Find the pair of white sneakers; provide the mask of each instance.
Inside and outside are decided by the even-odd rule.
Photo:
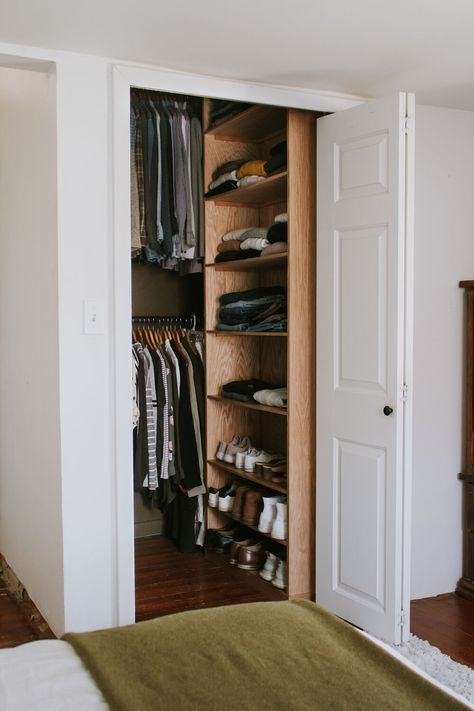
[[[281,540],[286,540],[287,536],[287,499],[283,496],[263,496],[263,509],[259,519],[258,530],[263,533],[270,534],[274,539]]]
[[[255,473],[255,464],[264,464],[274,459],[276,455],[274,453],[266,452],[264,449],[260,450],[256,448],[250,448],[245,452],[243,452],[236,455],[235,466],[249,473]]]
[[[230,442],[220,441],[216,454],[217,459],[233,465],[237,468],[242,469],[249,473],[255,473],[255,464],[260,463],[264,464],[274,459],[276,455],[257,448],[253,447],[248,436],[243,436],[235,435]]]
[[[265,580],[271,582],[276,587],[280,589],[286,589],[287,583],[287,571],[286,562],[277,557],[275,554],[268,551],[266,561],[263,568],[259,571],[259,575]]]
[[[230,442],[221,441],[216,452],[216,458],[221,461],[231,464],[235,464],[236,456],[249,451],[252,447],[250,440],[247,436],[234,435],[234,436]]]

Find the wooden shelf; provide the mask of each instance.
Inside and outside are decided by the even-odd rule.
[[[206,264],[206,267],[214,269],[216,271],[234,271],[239,272],[263,269],[277,268],[286,265],[288,260],[288,253],[286,252],[239,260],[216,263],[210,263]]]
[[[206,135],[214,136],[217,140],[228,140],[246,142],[260,142],[272,137],[274,135],[286,130],[287,116],[287,112],[285,108],[263,105],[256,105],[246,109],[238,114],[213,126],[206,131]]]
[[[261,332],[229,331],[209,330],[205,332],[210,335],[214,335],[220,337],[230,336],[231,337],[239,336],[246,337],[287,337],[289,333],[285,332]]]
[[[287,199],[287,181],[288,177],[287,170],[271,176],[263,180],[253,184],[235,189],[210,197],[206,198],[206,202],[212,202],[217,205],[236,206],[260,206],[283,201]]]
[[[287,546],[287,541],[274,538],[269,534],[264,533],[258,530],[259,527],[243,523],[240,519],[235,518],[232,514],[232,512],[225,512],[221,511],[217,508],[213,507],[209,507],[211,510],[216,511],[233,520],[244,527],[250,529],[274,542],[283,546]]]
[[[227,404],[246,409],[274,414],[286,417],[288,413],[286,408],[268,406],[257,403],[246,402],[209,394],[206,399]]]
[[[242,469],[237,468],[227,463],[217,459],[210,459],[208,463],[228,472],[236,477],[250,481],[259,486],[276,491],[283,494],[287,495],[287,488],[283,485],[267,481],[261,478],[246,472]]]

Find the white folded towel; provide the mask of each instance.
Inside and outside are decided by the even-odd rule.
[[[288,214],[286,211],[285,213],[281,213],[275,216],[274,221],[275,223],[282,222],[288,222]]]
[[[261,404],[269,406],[280,407],[287,407],[288,391],[286,387],[282,388],[272,389],[264,389],[254,393],[254,399]]]

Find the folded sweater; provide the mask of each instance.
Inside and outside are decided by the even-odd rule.
[[[240,242],[240,249],[245,250],[252,249],[261,251],[271,243],[265,238],[261,238],[249,237]]]
[[[245,227],[241,228],[232,230],[225,234],[221,238],[223,242],[237,240],[241,240],[244,238],[243,235],[250,230],[257,229],[260,228],[251,228]],[[266,236],[266,232],[265,234],[264,236]]]
[[[259,176],[266,177],[265,167],[264,169],[265,161],[263,160],[251,160],[253,161],[248,161],[239,167],[237,171],[237,178],[240,179],[246,176]]]
[[[265,179],[264,177],[257,175],[248,175],[238,180],[238,187],[245,187],[261,181]]]
[[[265,256],[278,253],[286,253],[288,250],[288,246],[287,242],[274,242],[276,243],[269,244],[269,246],[264,248],[261,253],[261,256]]]
[[[287,407],[288,395],[288,391],[286,387],[281,387],[283,388],[263,389],[255,392],[253,396],[254,400],[260,403],[260,404],[277,407]]]
[[[210,190],[204,194],[206,198],[212,197],[237,188],[237,181],[227,180],[221,184],[214,189]]]
[[[237,179],[236,175],[237,171],[234,170],[229,172],[224,173],[214,180],[209,184],[209,190],[213,190],[218,187],[225,182],[229,180],[236,181]]]
[[[236,171],[243,163],[247,162],[247,159],[238,159],[229,161],[221,165],[214,170],[212,174],[212,180],[216,180],[218,178],[222,175],[229,172]]]
[[[288,229],[288,223],[284,222],[279,222],[273,224],[268,230],[267,234],[267,238],[270,243],[280,242],[287,241]]]
[[[240,248],[241,242],[238,240],[229,240],[231,241],[222,242],[218,244],[217,249],[218,252],[223,252],[239,250]]]
[[[275,224],[276,223],[281,222],[288,222],[288,213],[286,212],[278,214],[277,214],[274,219]]]

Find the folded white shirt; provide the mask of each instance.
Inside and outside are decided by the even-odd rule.
[[[251,184],[259,182],[266,179],[264,177],[255,175],[251,175],[243,177],[239,180],[238,181],[238,187],[244,187]]]
[[[281,213],[275,216],[274,221],[275,223],[282,222],[288,222],[288,214],[286,211],[285,213]]]
[[[240,249],[244,250],[249,249],[259,250],[260,251],[269,246],[269,242],[266,238],[250,237],[241,241],[240,245]]]
[[[209,184],[209,190],[212,190],[218,187],[225,182],[230,180],[237,181],[237,171],[235,170],[224,174],[220,176]]]
[[[282,388],[272,389],[264,389],[254,393],[254,399],[261,404],[269,406],[280,407],[287,407],[288,391],[286,387]]]

